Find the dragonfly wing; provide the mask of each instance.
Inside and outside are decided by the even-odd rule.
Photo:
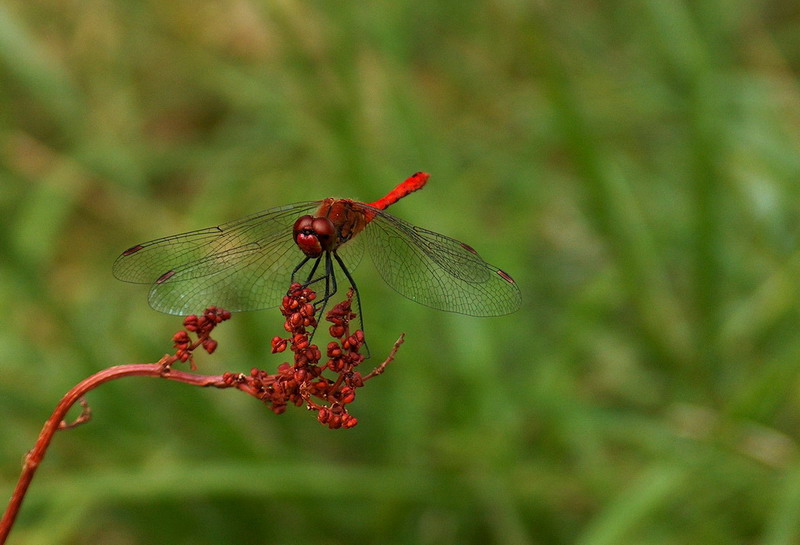
[[[357,268],[364,256],[364,245],[365,241],[364,237],[359,234],[352,238],[337,249],[337,253],[346,265],[349,272],[353,272]]]
[[[511,313],[518,309],[521,303],[519,288],[508,274],[483,260],[474,249],[458,240],[415,226],[380,210],[370,208],[375,218],[365,227],[364,236],[368,239],[371,258],[382,277],[392,288],[413,301],[441,310],[476,316],[496,316]]]
[[[293,241],[292,230],[296,218],[319,207],[319,202],[305,202],[267,210],[226,224],[159,239],[133,247],[122,254],[114,263],[113,272],[116,277],[129,282],[152,283],[149,299],[151,306],[157,310],[171,314],[183,315],[200,312],[211,304],[233,311],[253,310],[277,306],[289,286],[292,272],[304,257]]]

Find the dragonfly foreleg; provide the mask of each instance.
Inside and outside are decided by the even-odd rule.
[[[292,271],[290,284],[295,284],[295,276],[306,263],[313,258],[306,256]],[[309,276],[314,275],[313,274],[317,267],[319,263],[320,258],[317,258],[315,263]],[[305,285],[309,284],[307,281]]]

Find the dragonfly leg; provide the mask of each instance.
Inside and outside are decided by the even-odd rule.
[[[333,263],[330,257],[330,252],[326,252],[325,257],[325,274],[310,282],[312,283],[320,281],[324,278],[325,282],[325,289],[323,298],[314,303],[319,307],[318,314],[319,318],[324,320],[324,310],[329,300],[337,291],[337,285]]]
[[[325,260],[325,273],[315,278],[313,278],[318,268],[323,256],[319,256],[314,263],[305,280],[302,284],[303,289],[304,288],[313,286],[319,282],[325,280],[324,292],[322,298],[313,303],[317,306],[325,302],[337,292],[335,279],[330,262],[330,258],[326,253]],[[293,274],[293,283],[294,281],[294,274],[311,258],[306,258],[295,270]],[[331,279],[333,279],[333,289],[331,289]]]
[[[291,276],[290,284],[295,284],[295,276],[300,269],[312,258],[307,256],[293,269]],[[315,271],[319,263],[319,259],[318,257],[314,266],[313,266],[311,274]]]
[[[318,277],[314,278],[314,276],[318,268],[323,256],[319,256],[314,263],[305,280],[302,284],[303,288],[311,286],[325,279],[325,297],[328,297],[329,289],[329,283],[328,279],[329,273],[327,269],[329,268],[326,264],[326,272]],[[294,274],[311,258],[307,258],[300,263],[293,274],[293,282],[294,280]],[[329,294],[333,296],[333,293]]]
[[[325,273],[315,279],[311,279],[319,264],[321,257],[318,259],[308,277],[308,281],[303,285],[305,287],[318,282],[324,279],[325,281],[324,296],[320,299],[315,301],[314,305],[317,310],[317,322],[324,320],[324,311],[330,298],[337,292],[337,286],[334,268],[330,256],[330,252],[326,252],[325,257]],[[309,338],[309,342],[311,342],[316,332],[316,327]]]
[[[350,284],[353,290],[357,305],[358,310],[358,314],[357,318],[363,332],[363,312],[359,292],[356,284],[348,269],[345,264],[335,251],[333,252],[334,258],[344,273]],[[370,352],[365,339],[364,344],[364,353],[365,357],[370,358]]]

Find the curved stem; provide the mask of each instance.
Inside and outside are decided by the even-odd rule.
[[[161,362],[152,364],[131,364],[112,367],[99,372],[87,378],[75,386],[62,398],[42,429],[34,447],[26,456],[21,474],[6,510],[0,522],[0,545],[4,544],[13,525],[27,490],[39,465],[40,464],[55,433],[60,427],[69,409],[87,393],[101,384],[124,377],[138,376],[160,378],[182,382],[196,386],[221,388],[238,387],[239,385],[224,382],[222,376],[206,376],[175,370]]]

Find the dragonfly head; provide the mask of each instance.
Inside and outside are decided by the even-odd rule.
[[[295,223],[293,230],[293,237],[296,244],[306,256],[314,258],[320,256],[323,252],[332,250],[334,245],[336,230],[333,224],[329,219],[322,217],[314,217],[310,215],[300,217]]]

